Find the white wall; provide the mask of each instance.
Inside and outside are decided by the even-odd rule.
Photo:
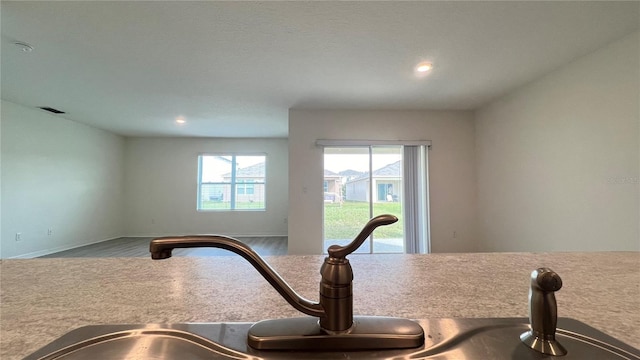
[[[1,199],[2,226],[1,241],[3,258],[35,256],[120,236],[123,230],[123,197],[124,139],[117,135],[40,111],[2,100],[1,147],[2,160]],[[16,232],[23,234],[20,242],[15,241]],[[48,229],[52,229],[52,235],[48,235]]]
[[[282,236],[287,234],[287,215],[288,189],[287,166],[287,139],[221,139],[199,138],[126,138],[126,232],[128,236],[149,236],[199,234],[215,233],[233,236]],[[197,187],[198,155],[202,153],[221,153],[219,152],[252,153],[262,152],[267,154],[266,200],[266,211],[236,211],[230,212],[196,211]]]
[[[458,252],[475,251],[475,209],[474,126],[472,113],[459,111],[370,111],[290,110],[289,115],[289,221],[289,254],[322,254],[323,184],[323,150],[315,145],[316,139],[407,140],[432,140],[432,149],[429,153],[430,170],[431,240],[432,252]]]
[[[478,233],[482,251],[555,251],[640,250],[639,214],[639,157],[640,89],[639,37],[636,33],[565,66],[477,111],[476,117],[476,141],[478,188]]]

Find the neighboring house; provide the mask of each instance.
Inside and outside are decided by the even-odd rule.
[[[265,181],[266,172],[265,171],[265,162],[260,163],[243,168],[238,168],[235,175],[236,191],[236,202],[245,202],[264,201]],[[220,201],[228,201],[231,199],[230,194],[230,186],[225,186],[223,192],[222,192]],[[231,183],[231,173],[222,174],[224,183]]]
[[[324,189],[324,201],[333,203],[342,201],[342,177],[341,175],[326,169],[324,169],[324,181],[323,185]]]
[[[373,183],[374,202],[398,201],[401,193],[402,175],[402,165],[400,160],[373,171],[371,178]],[[368,172],[361,176],[352,180],[346,181],[346,189],[345,200],[352,201],[370,201],[369,186],[370,177]]]
[[[342,183],[345,184],[349,181],[360,177],[364,175],[367,172],[358,171],[350,169],[340,171],[339,174],[342,178]]]

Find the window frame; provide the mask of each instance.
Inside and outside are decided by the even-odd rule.
[[[242,211],[266,211],[267,203],[266,195],[268,158],[267,153],[246,153],[224,152],[219,152],[215,153],[198,153],[197,189],[196,208],[197,212],[216,212],[225,211],[229,212]],[[203,157],[231,157],[231,174],[229,182],[203,182]],[[228,208],[203,208],[202,189],[205,184],[212,185],[217,185],[229,187],[228,193],[230,196]],[[255,179],[237,179],[237,169],[236,165],[238,157],[259,157],[263,157],[264,171],[261,182]],[[255,195],[256,191],[256,186],[263,186],[262,192],[261,207],[251,208],[238,208],[236,198],[239,196]],[[240,193],[238,189],[243,189],[245,193]]]

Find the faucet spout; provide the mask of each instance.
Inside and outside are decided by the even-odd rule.
[[[163,237],[152,240],[150,244],[150,250],[152,259],[166,259],[172,256],[172,249],[179,248],[210,247],[219,248],[233,252],[241,256],[249,262],[278,292],[286,301],[296,309],[307,315],[321,318],[325,316],[325,311],[321,304],[308,300],[297,294],[289,284],[269,265],[263,260],[261,256],[244,243],[230,237],[219,235],[189,235],[187,236]]]

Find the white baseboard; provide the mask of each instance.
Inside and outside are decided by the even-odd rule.
[[[87,243],[72,245],[64,246],[43,250],[33,252],[15,256],[7,258],[10,259],[29,259],[51,254],[59,252],[73,249],[85,246],[99,243],[120,238],[121,236],[110,238],[95,241]]]

